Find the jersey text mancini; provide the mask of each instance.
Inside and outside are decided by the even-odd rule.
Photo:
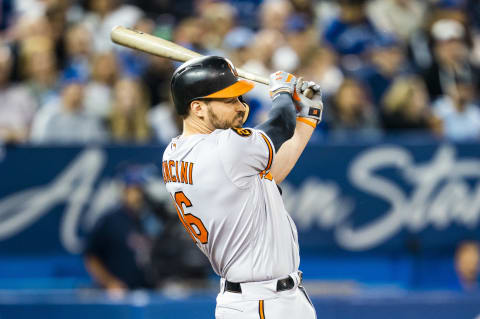
[[[173,182],[182,183],[186,184],[193,185],[193,178],[192,180],[193,173],[193,169],[194,163],[181,161],[176,161],[170,160],[168,161],[163,161],[162,165],[163,169],[163,176],[165,184]]]

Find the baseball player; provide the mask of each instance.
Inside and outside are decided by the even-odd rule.
[[[304,82],[285,72],[278,72],[271,75],[270,91],[272,98],[272,108],[266,121],[255,128],[242,128],[247,110],[240,97],[253,88],[253,84],[239,78],[233,65],[225,57],[207,56],[187,61],[174,72],[171,82],[171,90],[176,110],[183,118],[183,134],[171,140],[163,155],[163,174],[167,189],[173,199],[179,218],[196,244],[209,259],[214,270],[221,278],[216,310],[216,318],[285,318],[316,318],[315,310],[302,286],[302,276],[299,270],[299,251],[296,226],[285,209],[277,183],[281,182],[293,168],[321,117],[323,107],[318,86],[312,82]],[[308,87],[316,94],[310,99],[303,94]]]

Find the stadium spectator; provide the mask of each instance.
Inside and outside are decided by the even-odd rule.
[[[255,34],[250,28],[244,27],[235,27],[226,35],[222,44],[222,48],[233,64],[241,66],[245,64],[249,58],[249,46],[252,44]]]
[[[199,14],[205,25],[206,34],[204,36],[204,46],[211,51],[218,50],[221,46],[225,37],[228,33],[235,25],[235,8],[227,2],[210,2],[206,1],[204,2],[200,2]]]
[[[0,134],[0,141],[12,143],[17,143],[27,141],[29,134],[30,126],[37,108],[36,102],[22,83],[14,85],[8,81],[11,73],[12,61],[12,52],[8,46],[0,46]]]
[[[150,129],[147,120],[147,113],[150,106],[146,92],[141,82],[130,78],[121,78],[115,83],[114,90],[114,95],[109,122],[109,127],[111,135],[114,141],[118,142],[139,143],[148,141],[150,137]]]
[[[284,34],[278,30],[272,29],[262,29],[256,33],[254,38],[248,49],[248,58],[242,68],[248,71],[268,77],[272,71],[273,73],[272,58],[278,49],[285,45],[286,41]],[[255,125],[262,122],[270,106],[271,99],[267,90],[257,85],[249,92],[245,96],[250,107],[249,123]]]
[[[274,30],[279,32],[283,32],[288,18],[291,14],[293,9],[291,3],[285,0],[281,0],[279,1],[264,1],[262,2],[258,11],[258,18],[260,26],[260,30]]]
[[[179,22],[175,29],[173,33],[173,42],[177,43],[187,48],[200,53],[204,55],[207,51],[205,46],[205,42],[206,26],[205,22],[202,18],[198,17],[191,17],[183,20]]]
[[[94,55],[91,64],[91,80],[86,84],[84,100],[86,112],[103,120],[106,120],[111,111],[111,103],[113,96],[113,86],[117,78],[119,73],[115,54],[112,52],[107,52]]]
[[[444,136],[450,139],[460,141],[458,140],[480,139],[480,107],[475,101],[475,87],[470,73],[461,75],[457,75],[446,87],[447,94],[441,97],[434,102],[434,112],[443,122],[443,128]]]
[[[475,29],[479,30],[480,28],[480,3],[476,0],[467,0],[467,12],[469,15],[469,21]]]
[[[352,135],[368,138],[377,137],[379,133],[379,129],[378,116],[374,107],[370,102],[367,94],[361,84],[355,80],[350,78],[346,78],[341,85],[335,95],[331,97],[331,102],[327,109],[327,123],[330,136],[335,139],[349,139]]]
[[[164,144],[168,144],[172,138],[177,136],[181,133],[182,123],[181,118],[178,116],[173,107],[173,101],[169,100],[158,104],[151,109],[148,113],[148,123],[152,129],[152,133],[156,141],[160,142]]]
[[[466,40],[466,31],[464,25],[455,20],[449,19],[442,19],[437,21],[432,25],[431,32],[434,42],[433,46],[434,62],[430,67],[423,72],[424,79],[428,89],[430,97],[432,101],[442,95],[447,94],[447,86],[453,81],[457,74],[464,74],[468,73],[472,78],[474,84],[477,89],[480,87],[480,83],[478,79],[478,71],[469,61],[469,52]]]
[[[178,21],[180,21],[186,18],[190,17],[195,14],[195,8],[194,3],[199,1],[189,0],[174,0],[176,1],[168,0],[127,0],[126,3],[137,6],[143,10],[149,17],[165,17],[165,15],[171,16]]]
[[[321,86],[323,98],[327,98],[336,92],[342,83],[344,76],[338,65],[338,57],[332,50],[327,47],[321,47],[316,49],[314,53],[310,57],[303,65],[302,69],[299,70],[298,74],[301,74],[304,78],[318,83]]]
[[[142,222],[148,213],[146,206],[144,190],[145,180],[141,168],[131,164],[122,171],[122,195],[121,202],[118,206],[98,220],[89,234],[84,252],[84,259],[86,267],[90,274],[98,285],[110,292],[121,294],[130,289],[152,288],[153,284],[150,269],[151,237],[147,232]]]
[[[368,16],[379,30],[393,34],[404,43],[406,43],[412,34],[418,29],[419,29],[424,21],[425,12],[427,8],[427,4],[422,0],[374,0],[369,3],[367,7]]]
[[[13,22],[14,5],[14,1],[12,0],[6,0],[1,2],[0,7],[0,39],[12,24]]]
[[[72,75],[66,75],[62,82],[61,96],[48,104],[42,107],[42,111],[37,113],[33,124],[30,140],[35,143],[83,143],[102,142],[106,138],[104,130],[99,119],[88,114],[84,109],[84,103],[83,99],[84,89],[84,84],[83,80]]]
[[[21,72],[25,78],[25,82],[32,95],[34,96],[37,104],[43,106],[56,96],[58,73],[57,64],[53,41],[49,38],[45,36],[33,36],[25,38],[21,43],[20,56],[20,65],[22,68]]]
[[[138,78],[143,77],[149,68],[149,56],[146,54],[138,50],[125,50],[116,50],[116,52],[119,68],[120,66],[121,71],[125,76]],[[134,29],[138,30],[145,33],[149,34],[153,33],[155,26],[154,22],[150,19],[146,18],[141,18],[135,23]]]
[[[463,291],[468,292],[474,292],[478,291],[479,285],[480,259],[480,247],[478,242],[474,241],[464,241],[459,244],[456,249],[455,253],[454,262],[458,280],[458,288]]]
[[[278,64],[274,66],[274,70],[284,70],[296,73],[299,67],[304,64],[308,60],[318,47],[318,34],[313,24],[311,24],[309,20],[300,15],[294,15],[287,20],[285,28],[285,35],[287,43],[296,55],[299,64],[294,68],[287,69],[282,66],[285,64]]]
[[[374,104],[378,106],[383,95],[395,78],[410,71],[405,55],[405,51],[401,44],[393,35],[383,34],[374,39],[367,51],[368,58],[364,66],[357,71],[355,73],[359,80],[367,86],[372,97]]]
[[[338,16],[328,23],[325,29],[324,39],[339,55],[359,55],[363,53],[377,36],[378,31],[366,14],[366,6],[367,0],[339,0],[340,11]]]
[[[93,45],[96,52],[108,51],[114,48],[110,38],[110,33],[113,28],[118,25],[123,25],[121,26],[132,28],[144,14],[138,7],[131,5],[123,4],[118,0],[88,0],[86,3],[87,13],[82,22],[85,23],[93,36]]]
[[[153,241],[151,257],[151,267],[155,286],[161,289],[165,294],[188,292],[194,289],[205,289],[209,284],[209,276],[211,272],[210,264],[206,256],[192,243],[192,239],[189,234],[185,231],[183,224],[179,222],[177,213],[171,204],[170,197],[163,202],[159,196],[156,199],[152,192],[146,191],[146,198],[156,217],[162,226]],[[166,196],[171,197],[167,192]]]
[[[65,63],[62,69],[66,72],[74,72],[83,78],[87,79],[90,75],[90,68],[92,48],[92,36],[89,30],[83,24],[74,24],[65,31]]]
[[[308,21],[308,24],[313,24],[315,23],[317,18],[316,15],[315,4],[317,4],[313,1],[297,0],[289,0],[289,1],[292,6],[293,10],[293,15],[300,16],[307,21]]]
[[[174,67],[172,61],[168,59],[151,55],[148,57],[149,61],[148,68],[143,76],[144,83],[148,89],[148,93],[150,98],[150,105],[156,105],[165,102],[169,100],[169,91],[171,75],[173,73]]]
[[[382,107],[381,111],[383,128],[388,132],[393,132],[395,133],[413,131],[430,131],[436,133],[441,133],[441,122],[437,117],[433,115],[431,107],[429,103],[428,95],[425,84],[421,78],[416,76],[405,76],[396,79],[385,94],[382,100]]]

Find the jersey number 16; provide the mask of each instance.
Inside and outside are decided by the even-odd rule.
[[[176,211],[180,220],[194,241],[198,240],[200,243],[205,244],[208,242],[208,232],[203,223],[200,219],[192,214],[188,213],[186,214],[184,210],[184,206],[188,208],[193,206],[191,202],[182,191],[180,191],[175,193],[174,198]]]

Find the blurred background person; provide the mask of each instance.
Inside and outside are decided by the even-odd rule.
[[[113,96],[112,107],[108,125],[113,141],[125,143],[138,143],[147,142],[150,137],[150,128],[147,119],[147,113],[150,106],[149,99],[141,82],[131,78],[121,78],[115,83]]]
[[[339,12],[337,16],[330,21],[326,23],[323,36],[323,41],[331,47],[335,52],[341,56],[341,63],[343,67],[349,70],[354,70],[362,66],[362,58],[361,56],[378,35],[379,32],[367,15],[366,6],[368,0],[338,0]]]
[[[162,102],[154,106],[148,113],[148,122],[152,130],[152,134],[156,141],[164,144],[169,143],[171,139],[179,135],[180,135],[183,123],[181,119],[176,112],[174,108],[173,102],[170,98],[168,101]]]
[[[462,75],[459,74],[447,84],[445,84],[446,94],[438,98],[433,105],[436,116],[442,120],[444,136],[449,139],[459,141],[476,139],[480,138],[480,105],[476,102],[475,87],[471,74],[468,72]]]
[[[308,19],[300,15],[294,15],[287,20],[284,31],[286,41],[286,45],[283,48],[289,48],[292,52],[292,57],[284,57],[280,54],[277,58],[276,54],[282,49],[281,48],[277,49],[273,57],[273,68],[276,70],[285,70],[296,74],[301,66],[305,64],[310,58],[318,47],[318,43],[317,40],[319,35],[314,26]],[[290,61],[295,61],[295,63],[289,62]]]
[[[151,257],[151,266],[153,279],[157,288],[169,295],[190,294],[192,291],[205,289],[210,287],[209,279],[211,275],[211,267],[208,259],[192,242],[190,235],[185,230],[183,224],[179,222],[177,213],[172,205],[169,198],[163,201],[159,198],[154,196],[152,191],[147,192],[147,200],[152,208],[156,218],[161,224],[161,229],[154,238],[152,246]]]
[[[285,0],[278,1],[264,1],[262,2],[258,11],[258,19],[260,26],[260,30],[274,30],[279,32],[283,32],[286,24],[286,22],[293,10],[293,8],[290,2]]]
[[[171,60],[164,58],[155,56],[151,55],[153,56],[149,56],[148,68],[142,78],[148,91],[149,96],[151,105],[157,105],[164,102],[168,101],[170,98],[169,90],[170,84],[170,75],[173,74],[174,66],[173,62]]]
[[[306,79],[319,83],[322,89],[322,96],[326,99],[336,92],[342,83],[343,83],[344,75],[338,64],[338,57],[329,47],[318,47],[315,51],[297,73],[301,74]]]
[[[97,143],[105,141],[106,137],[105,132],[100,119],[93,116],[87,113],[84,108],[84,80],[74,74],[70,75],[66,75],[61,84],[62,88],[60,97],[54,100],[49,104],[43,107],[42,112],[38,112],[34,120],[30,140],[35,143]]]
[[[89,233],[84,251],[84,259],[87,270],[99,286],[114,294],[121,294],[131,289],[153,288],[154,284],[150,267],[151,257],[152,238],[147,231],[142,221],[149,212],[145,199],[144,188],[146,180],[141,166],[133,165],[127,165],[121,172],[122,195],[119,205],[99,219]]]
[[[86,79],[90,77],[90,69],[92,53],[92,36],[89,29],[83,24],[78,24],[80,23],[69,26],[65,33],[64,46],[65,55],[62,68],[63,72],[73,72]]]
[[[369,2],[367,8],[368,16],[378,29],[388,33],[395,34],[396,37],[404,43],[408,42],[411,35],[418,29],[419,29],[424,21],[425,13],[428,5],[427,1],[417,0],[375,0]]]
[[[23,83],[19,83],[15,84],[10,81],[11,72],[13,60],[13,56],[10,48],[5,45],[0,45],[0,134],[0,141],[11,143],[21,143],[26,141],[30,133],[30,127],[34,116],[38,106],[35,100]]]
[[[85,8],[87,12],[82,21],[90,31],[93,36],[93,43],[94,51],[98,52],[107,51],[113,48],[114,46],[110,39],[110,31],[117,25],[132,28],[144,14],[138,7],[122,3],[122,1],[116,0],[89,0],[85,2]]]
[[[378,106],[385,92],[396,78],[407,73],[411,72],[408,62],[405,55],[405,51],[400,42],[391,34],[383,34],[375,38],[365,53],[366,57],[364,66],[355,71],[354,75],[362,83],[366,85],[373,100],[374,105]]]
[[[213,52],[218,50],[221,46],[225,37],[228,33],[235,25],[235,20],[236,10],[229,2],[211,2],[205,1],[204,3],[200,2],[199,14],[200,18],[204,21],[206,33],[202,37],[203,42],[204,40],[203,46],[208,50]]]
[[[422,78],[415,76],[405,76],[396,79],[394,83],[389,88],[382,99],[381,108],[382,125],[387,133],[397,133],[416,132],[420,131],[442,134],[442,122],[433,114],[429,99],[427,90]]]
[[[472,78],[472,82],[476,90],[480,87],[478,78],[479,70],[469,61],[469,51],[467,41],[467,35],[465,27],[461,22],[451,19],[440,19],[433,24],[431,28],[431,35],[433,39],[433,55],[434,59],[432,65],[423,72],[423,76],[428,89],[429,94],[432,101],[447,93],[449,84],[454,82],[457,74],[467,74]]]
[[[328,133],[331,138],[337,140],[347,140],[354,135],[366,138],[378,137],[379,132],[379,119],[375,107],[369,101],[368,95],[362,85],[352,78],[345,78],[335,95],[333,95],[327,105],[326,122]]]
[[[27,38],[20,43],[20,66],[22,75],[27,87],[35,98],[37,104],[41,107],[57,96],[58,82],[59,74],[57,66],[54,43],[49,37],[43,36],[32,36]]]
[[[457,288],[463,291],[471,293],[478,291],[479,285],[480,261],[480,246],[478,242],[474,241],[465,241],[460,243],[457,247],[455,252],[454,261],[455,269],[457,274],[458,284]]]
[[[84,101],[86,112],[96,117],[101,118],[105,123],[111,111],[111,102],[113,98],[113,87],[119,75],[117,60],[115,54],[111,51],[107,52],[95,54],[92,59],[90,72],[91,76],[85,87]]]

